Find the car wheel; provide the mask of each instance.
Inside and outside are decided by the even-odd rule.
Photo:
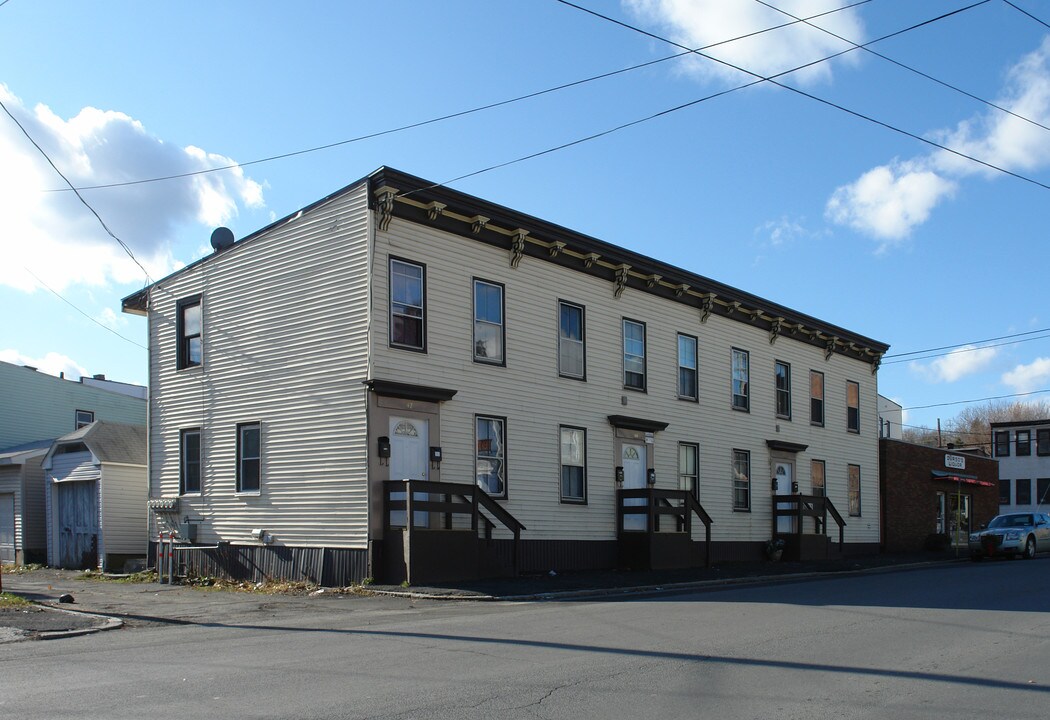
[[[1035,557],[1036,551],[1036,545],[1034,537],[1030,536],[1027,539],[1023,555],[1024,559],[1031,559]]]

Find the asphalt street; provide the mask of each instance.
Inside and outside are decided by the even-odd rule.
[[[271,599],[245,595],[232,606],[187,594],[178,618],[137,618],[124,629],[82,637],[0,645],[0,716],[14,718],[179,718],[209,716],[229,718],[693,718],[1044,718],[1050,695],[1050,558],[1040,560],[950,564],[916,570],[613,600],[481,603],[350,597]]]

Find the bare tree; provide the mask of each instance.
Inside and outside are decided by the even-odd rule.
[[[1043,399],[1024,402],[991,401],[984,404],[966,407],[953,418],[942,424],[942,429],[938,440],[938,430],[924,427],[918,428],[906,428],[903,433],[903,437],[906,441],[931,446],[945,446],[949,443],[958,447],[980,447],[991,453],[991,422],[1018,422],[1050,419],[1050,400]]]

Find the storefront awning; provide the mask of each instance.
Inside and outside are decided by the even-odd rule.
[[[932,470],[932,480],[952,482],[959,484],[972,485],[984,487],[990,487],[996,485],[992,482],[979,480],[976,476],[936,470]]]

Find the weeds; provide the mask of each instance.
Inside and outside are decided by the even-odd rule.
[[[42,569],[44,565],[33,563],[35,564],[21,565],[6,565],[0,566],[0,571],[4,574],[19,575],[33,572]]]
[[[33,604],[22,597],[4,592],[6,593],[0,593],[0,609],[26,609]]]

